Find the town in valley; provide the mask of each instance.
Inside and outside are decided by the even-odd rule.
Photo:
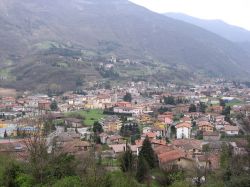
[[[0,101],[0,154],[10,155],[15,159],[27,162],[30,153],[28,142],[42,136],[48,153],[58,152],[65,153],[81,158],[89,154],[110,172],[119,170],[128,171],[127,166],[121,166],[121,159],[127,151],[132,154],[135,159],[140,156],[146,141],[151,146],[153,153],[153,163],[149,163],[149,168],[156,168],[160,171],[179,171],[187,173],[187,176],[182,175],[181,180],[189,180],[192,184],[205,183],[208,175],[212,172],[219,172],[224,163],[222,158],[227,150],[230,150],[231,157],[244,160],[249,154],[250,110],[250,89],[245,84],[222,80],[221,78],[202,83],[184,86],[171,83],[164,85],[155,84],[143,81],[133,82],[107,87],[99,87],[77,91],[72,91],[59,94],[41,94],[29,92],[15,93],[15,96],[1,96]],[[157,172],[148,173],[150,182],[157,180]],[[247,173],[250,168],[245,168]]]

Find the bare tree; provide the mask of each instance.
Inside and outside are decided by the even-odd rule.
[[[46,139],[43,135],[42,131],[44,119],[40,117],[36,118],[29,118],[28,121],[33,125],[35,129],[31,134],[31,131],[29,135],[25,140],[25,144],[28,155],[28,163],[29,163],[34,175],[35,179],[41,183],[43,183],[44,177],[44,172],[49,162],[48,146],[47,145]]]

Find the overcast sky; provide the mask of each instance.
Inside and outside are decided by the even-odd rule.
[[[156,12],[162,13],[167,12],[176,12],[188,14],[188,15],[204,19],[219,19],[224,21],[230,24],[236,25],[244,28],[250,30],[250,0],[129,0],[138,4],[146,7]]]

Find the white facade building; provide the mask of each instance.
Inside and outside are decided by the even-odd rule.
[[[191,124],[186,122],[182,122],[184,123],[180,123],[175,126],[176,128],[176,135],[177,139],[181,139],[190,138],[191,132]]]

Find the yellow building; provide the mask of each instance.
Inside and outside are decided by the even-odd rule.
[[[206,121],[202,121],[198,122],[198,129],[204,132],[213,132],[214,126],[210,123]]]
[[[165,129],[165,127],[166,127],[164,123],[159,121],[156,121],[154,124],[154,126],[160,128]]]
[[[7,123],[6,125],[5,121],[0,120],[0,128],[6,128],[7,127]]]
[[[144,114],[145,115],[141,115],[138,120],[139,123],[142,124],[149,124],[153,123],[153,121],[150,115]]]
[[[29,126],[23,126],[16,128],[13,132],[13,136],[32,136],[34,135],[39,131],[38,128]],[[41,135],[42,130],[41,132],[40,130],[39,134]]]

